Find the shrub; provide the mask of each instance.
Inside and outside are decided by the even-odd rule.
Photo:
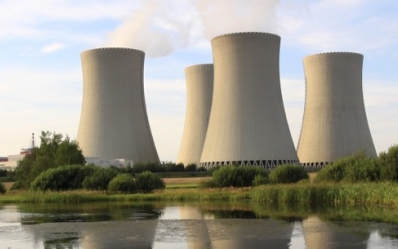
[[[114,193],[118,192],[123,193],[133,193],[137,192],[137,185],[134,178],[130,175],[126,174],[120,174],[113,178],[109,183],[108,187],[108,191]]]
[[[256,175],[260,175],[264,177],[268,177],[268,171],[260,167],[252,166],[224,166],[215,170],[213,173],[212,181],[214,181],[214,186],[221,187],[242,187],[251,186]]]
[[[8,171],[4,169],[0,169],[0,177],[6,177],[8,175]]]
[[[162,166],[165,172],[184,172],[185,168],[184,170],[184,165],[182,163],[178,164],[167,162],[165,163],[163,163]]]
[[[135,163],[132,169],[132,173],[141,173],[145,171],[156,172],[165,172],[164,167],[160,166],[159,164],[153,163],[141,164],[143,163],[137,163],[136,165]]]
[[[258,186],[266,184],[270,183],[269,182],[269,177],[264,175],[259,175],[261,174],[257,175],[256,175],[253,180],[252,185],[253,186]]]
[[[378,160],[380,168],[380,180],[393,181],[398,181],[398,145],[394,145],[389,148],[387,152],[383,152],[379,154],[379,158]]]
[[[315,182],[339,182],[341,181],[348,182],[379,181],[379,174],[380,170],[375,159],[367,157],[364,151],[358,153],[351,156],[345,157],[337,160],[324,167],[323,169],[319,171],[315,179]]]
[[[165,184],[163,180],[159,176],[148,171],[139,174],[136,178],[137,190],[144,193],[149,193],[156,189],[163,189],[165,188]]]
[[[185,167],[185,171],[187,171],[192,172],[197,170],[197,165],[195,164],[189,164]]]
[[[279,183],[295,183],[303,179],[308,179],[308,175],[307,173],[302,166],[288,165],[281,165],[271,171],[269,175],[269,181],[276,184]]]
[[[0,182],[0,194],[2,194],[6,193],[6,189],[4,185],[2,185],[4,184]]]
[[[78,189],[82,189],[82,183],[86,177],[90,175],[97,170],[97,167],[92,165],[87,166],[77,165],[69,165],[50,169],[41,173],[33,182],[30,186],[35,190],[40,190],[44,191],[48,190],[55,191],[61,191]]]
[[[83,182],[82,184],[83,188],[90,190],[107,190],[110,181],[117,175],[117,171],[115,169],[111,168],[97,168],[91,175],[86,177]]]
[[[207,171],[205,167],[201,166],[202,167],[198,167],[197,170],[198,171]]]

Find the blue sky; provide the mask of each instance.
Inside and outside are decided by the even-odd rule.
[[[398,142],[398,2],[394,0],[309,0],[305,1],[285,0],[147,0],[143,1],[125,0],[39,0],[30,2],[22,0],[0,0],[0,134],[0,157],[19,153],[20,149],[29,146],[31,133],[36,133],[36,143],[41,130],[47,130],[67,134],[72,138],[76,138],[79,123],[82,93],[82,83],[80,53],[87,49],[110,46],[119,46],[140,49],[146,51],[145,72],[145,93],[150,124],[159,155],[162,161],[175,161],[179,147],[184,124],[185,106],[185,91],[184,68],[194,64],[212,62],[210,41],[212,37],[231,32],[255,31],[276,33],[281,36],[280,66],[282,90],[287,116],[293,139],[297,143],[300,133],[304,104],[305,87],[302,62],[303,57],[315,53],[341,51],[362,53],[364,57],[363,85],[366,109],[370,128],[377,151],[384,151],[390,146]]]

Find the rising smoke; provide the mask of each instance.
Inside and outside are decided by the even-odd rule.
[[[277,29],[276,16],[280,0],[185,0],[175,1],[153,0],[144,0],[141,5],[140,8],[132,12],[130,16],[126,17],[120,26],[115,30],[108,34],[108,40],[106,45],[112,47],[129,47],[145,51],[148,57],[156,57],[168,55],[176,49],[186,47],[194,44],[204,38],[210,40],[214,37],[223,34],[235,32],[270,32],[275,33]]]

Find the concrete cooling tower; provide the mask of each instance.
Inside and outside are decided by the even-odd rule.
[[[297,163],[298,159],[288,125],[283,103],[280,84],[279,65],[280,36],[263,33],[234,33],[216,37],[211,41],[213,54],[214,68],[214,84],[212,105],[207,133],[199,166],[210,168],[217,166],[230,164],[243,165],[256,165],[269,168],[288,163]]]
[[[305,167],[312,168],[316,168],[321,167],[330,162],[342,157],[351,155],[364,149],[368,156],[377,157],[369,128],[364,105],[362,86],[362,73],[363,55],[355,53],[325,53],[308,56],[304,58],[304,67],[306,83],[306,97],[302,128],[298,146],[298,154],[300,161]]]
[[[187,93],[187,98],[186,115],[183,135],[178,156],[176,162],[178,163],[182,163],[186,166],[189,164],[199,164],[207,129],[210,113],[213,89],[213,64],[205,64],[203,65],[196,65],[188,67],[185,70]]]
[[[85,157],[93,157],[107,159],[125,159],[132,160],[137,163],[160,162],[154,143],[149,124],[146,109],[144,94],[143,80],[144,52],[135,49],[117,48],[101,48],[81,52],[83,79],[83,98],[81,116],[77,139]]]

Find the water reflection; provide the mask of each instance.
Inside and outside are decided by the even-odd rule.
[[[352,214],[358,212],[332,207],[319,209],[267,206],[251,203],[212,203],[167,205],[163,203],[141,204],[125,204],[94,203],[81,205],[34,205],[6,206],[0,207],[0,248],[35,248],[39,249],[64,248],[148,248],[155,249],[166,248],[203,249],[280,248],[286,249],[341,248],[398,248],[398,220],[394,223],[383,223],[371,221],[370,216],[365,214],[371,210],[363,212],[366,221],[358,221],[358,216]],[[390,216],[383,214],[388,221]],[[379,218],[382,214],[373,214]],[[341,216],[344,212],[348,216]]]

